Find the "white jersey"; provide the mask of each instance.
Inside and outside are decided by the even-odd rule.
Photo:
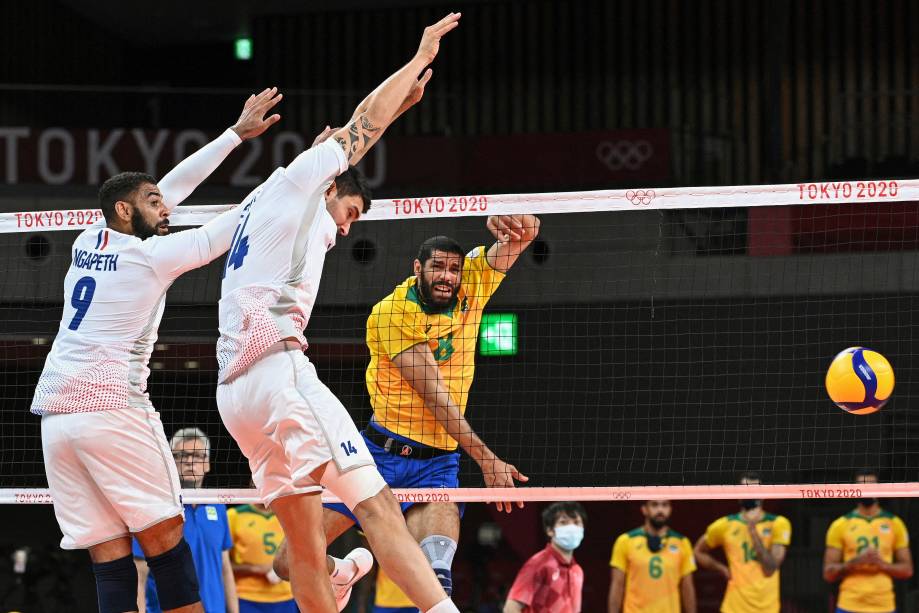
[[[227,250],[237,215],[235,209],[222,215],[203,227],[145,240],[104,228],[94,228],[83,231],[72,245],[72,262],[64,281],[64,308],[61,324],[38,383],[31,408],[32,413],[69,413],[151,406],[147,392],[148,364],[164,309],[166,291],[181,273],[206,264]]]
[[[325,192],[335,177],[348,168],[348,162],[340,145],[331,139],[302,153],[286,168],[279,168],[244,200],[241,216],[226,263],[219,307],[220,337],[216,348],[219,367],[218,383],[223,383],[244,371],[272,345],[285,338],[295,338],[306,348],[304,332],[316,299],[326,252],[335,244],[337,226],[325,207]]]
[[[189,270],[205,264],[227,251],[238,213],[235,209],[222,214],[200,228],[145,240],[98,225],[82,232],[73,243],[71,264],[64,282],[64,306],[62,320],[36,389],[31,408],[32,413],[76,413],[150,405],[147,393],[148,364],[164,308],[165,293],[177,277]],[[184,200],[226,157],[242,140],[230,129],[185,160],[158,183],[165,204],[170,210]]]

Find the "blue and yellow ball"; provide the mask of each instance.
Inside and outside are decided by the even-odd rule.
[[[825,383],[828,394],[835,404],[847,412],[862,415],[876,412],[888,401],[893,391],[895,380],[893,369],[887,359],[878,352],[862,347],[850,347],[839,353],[833,360],[827,372]]]

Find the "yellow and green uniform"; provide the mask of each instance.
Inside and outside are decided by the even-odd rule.
[[[893,562],[896,550],[910,546],[908,532],[903,520],[891,513],[883,510],[878,514],[869,518],[854,511],[836,519],[829,528],[826,537],[826,546],[842,550],[844,563],[855,557],[869,547],[875,548],[887,563]],[[888,574],[880,572],[853,572],[845,575],[839,587],[838,608],[859,613],[886,613],[896,610],[893,581]]]
[[[686,537],[670,529],[661,540],[662,544],[660,551],[652,552],[647,545],[647,535],[642,527],[618,536],[614,545],[610,565],[625,574],[625,594],[623,604],[623,613],[681,613],[680,583],[683,578],[696,570],[691,543]]]
[[[731,576],[720,610],[724,613],[753,613],[778,612],[780,608],[780,587],[778,570],[770,576],[766,577],[757,558],[754,544],[748,530],[747,523],[738,513],[719,518],[706,529],[705,540],[710,548],[722,547],[727,560]],[[791,538],[791,525],[786,517],[765,513],[756,526],[756,530],[767,551],[774,545],[789,546]]]
[[[465,257],[461,279],[461,286],[453,300],[444,309],[434,310],[422,304],[414,275],[401,283],[393,292],[375,305],[367,322],[367,342],[371,358],[366,373],[366,381],[376,423],[389,431],[429,446],[452,451],[458,446],[426,407],[422,398],[402,376],[391,360],[406,349],[425,341],[431,350],[454,402],[464,414],[469,390],[473,380],[476,343],[483,309],[506,275],[491,268],[486,259],[486,247],[479,246]]]
[[[231,561],[236,564],[271,565],[275,554],[284,537],[279,520],[270,510],[262,511],[249,505],[242,505],[228,510],[228,521],[233,544],[230,554]],[[251,575],[238,577],[236,583],[238,597],[245,600],[266,603],[282,602],[293,598],[289,582],[285,581],[272,585],[265,577]]]
[[[390,578],[385,573],[379,566],[376,581],[376,590],[374,600],[374,612],[383,612],[407,610],[417,612],[418,610],[412,602]]]

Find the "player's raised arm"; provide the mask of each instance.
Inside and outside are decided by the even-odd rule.
[[[412,94],[420,87],[422,93],[425,84],[430,77],[429,71],[425,72],[438,53],[441,38],[458,25],[461,13],[451,13],[437,23],[426,28],[417,52],[411,60],[382,83],[360,104],[348,124],[332,135],[345,152],[349,164],[355,165],[380,137],[397,116],[411,105]],[[420,80],[417,76],[424,72]]]
[[[158,182],[166,208],[170,211],[187,198],[224,160],[242,141],[257,137],[281,118],[279,114],[266,115],[282,98],[275,88],[267,88],[260,93],[251,95],[247,100],[238,121],[218,137],[181,162]]]
[[[514,480],[525,482],[530,479],[521,473],[513,466],[501,460],[480,438],[474,431],[452,398],[448,387],[442,376],[429,346],[425,343],[419,343],[402,352],[393,358],[393,363],[410,386],[417,391],[436,420],[459,445],[480,466],[487,487],[515,487]],[[498,510],[506,509],[510,513],[511,503],[497,502]],[[518,503],[521,508],[524,504]]]
[[[497,240],[489,249],[486,255],[488,263],[492,268],[500,272],[507,272],[538,235],[541,221],[532,214],[518,215],[489,216],[487,223],[487,227]]]
[[[224,212],[200,227],[160,237],[155,237],[149,241],[146,251],[150,264],[162,280],[173,280],[185,272],[203,266],[224,254],[229,249],[239,218],[241,205]]]

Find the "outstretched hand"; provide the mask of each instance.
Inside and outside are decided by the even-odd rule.
[[[279,114],[275,114],[265,117],[266,113],[278,104],[284,96],[279,93],[276,87],[264,89],[261,93],[250,95],[246,102],[239,118],[232,128],[241,139],[245,140],[254,138],[260,135],[281,118]]]
[[[486,487],[493,488],[498,487],[509,488],[515,487],[515,480],[525,484],[530,478],[517,471],[516,467],[501,460],[496,457],[494,459],[482,461],[481,466]],[[518,508],[523,508],[524,504],[521,500],[514,503],[507,501],[496,501],[495,503],[499,512],[503,511],[510,513],[513,508],[513,504],[516,504]]]
[[[318,134],[315,138],[311,146],[311,148],[316,146],[322,143],[326,140],[335,132],[341,128],[334,128],[326,126],[323,131]]]
[[[510,215],[490,216],[487,221],[487,227],[492,234],[499,242],[520,241],[532,241],[538,234],[540,222],[538,218],[532,215],[525,214],[523,215]]]
[[[423,61],[425,65],[430,64],[438,54],[441,37],[458,26],[461,13],[453,13],[451,12],[437,23],[427,27],[424,31],[419,48],[416,54],[416,58]]]

